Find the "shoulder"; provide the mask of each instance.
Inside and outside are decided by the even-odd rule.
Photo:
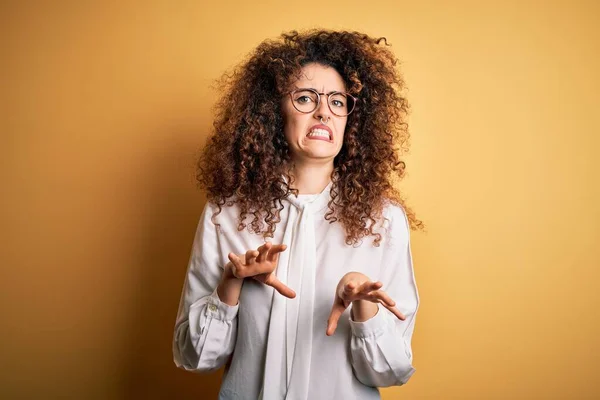
[[[240,215],[240,210],[237,204],[229,202],[223,205],[219,205],[211,201],[206,201],[203,210],[201,219],[205,221],[205,223],[218,226],[223,225],[236,225]]]
[[[405,225],[407,229],[409,227],[407,214],[405,210],[402,205],[392,200],[388,199],[384,199],[382,211],[382,218],[386,219],[395,224]]]
[[[248,226],[252,221],[255,215],[253,212],[246,212],[243,216],[240,205],[231,200],[224,204],[220,205],[210,201],[207,201],[204,208],[204,216],[203,218],[206,224],[209,224],[215,227],[219,233],[226,234],[238,234],[243,230],[240,228],[242,223]]]
[[[396,202],[386,199],[384,203],[382,214],[382,223],[385,232],[384,237],[391,242],[406,242],[409,240],[410,232],[410,227],[407,215],[403,207]]]

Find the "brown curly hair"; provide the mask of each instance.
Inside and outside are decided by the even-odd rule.
[[[207,199],[218,207],[217,216],[224,205],[230,206],[237,203],[241,211],[238,222],[238,230],[245,229],[272,238],[283,207],[282,200],[298,190],[292,188],[293,178],[290,173],[293,165],[284,133],[284,124],[281,100],[300,76],[303,65],[314,63],[332,67],[342,76],[348,92],[359,98],[356,108],[348,117],[343,146],[334,160],[331,195],[325,219],[331,223],[338,221],[345,227],[347,245],[358,245],[365,236],[374,236],[374,245],[378,246],[382,236],[374,230],[376,222],[381,220],[383,208],[387,201],[402,205],[407,215],[412,229],[422,228],[422,224],[406,204],[400,193],[393,187],[392,180],[403,179],[406,164],[398,157],[408,150],[409,135],[406,121],[409,105],[401,93],[406,85],[396,67],[398,61],[389,49],[385,38],[374,38],[358,32],[311,30],[301,33],[294,31],[284,33],[276,40],[265,40],[233,72],[224,74],[218,83],[223,92],[215,108],[214,131],[198,160],[197,179],[201,188],[207,189]],[[246,223],[248,215],[254,218]]]

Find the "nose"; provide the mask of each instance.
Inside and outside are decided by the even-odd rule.
[[[327,120],[327,121],[331,119],[333,115],[329,107],[327,95],[321,95],[320,102],[319,106],[315,109],[314,114],[315,119],[319,120],[322,119]]]

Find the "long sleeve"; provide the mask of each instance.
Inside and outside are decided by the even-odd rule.
[[[235,345],[237,330],[237,317],[239,305],[231,306],[221,302],[216,292],[216,288],[221,278],[223,271],[219,254],[219,240],[216,228],[211,220],[212,214],[212,207],[208,202],[204,209],[196,231],[176,321],[173,342],[174,363],[179,367],[188,370],[201,372],[214,370],[225,364],[232,353]]]
[[[413,272],[408,223],[402,209],[394,207],[391,213],[390,224],[390,237],[388,243],[383,242],[381,246],[387,246],[382,261],[382,273],[378,279],[384,284],[383,289],[395,300],[397,307],[407,318],[403,321],[399,320],[388,310],[380,305],[377,314],[365,322],[350,321],[352,334],[350,342],[352,366],[357,379],[367,386],[382,387],[405,384],[415,371],[412,365],[411,339],[414,330],[415,318],[419,303],[418,294]]]

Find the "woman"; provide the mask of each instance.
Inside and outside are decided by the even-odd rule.
[[[176,365],[189,371],[210,371],[227,364],[220,392],[221,399],[379,399],[378,386],[403,385],[413,373],[411,342],[418,302],[409,243],[409,227],[421,226],[390,182],[394,174],[401,178],[405,169],[393,145],[407,143],[406,117],[407,105],[400,93],[404,81],[395,69],[396,59],[384,45],[385,41],[354,32],[309,31],[283,34],[280,40],[263,42],[242,66],[222,79],[224,94],[217,106],[214,132],[199,161],[198,180],[208,193],[208,201],[198,225],[175,328],[173,351]]]

